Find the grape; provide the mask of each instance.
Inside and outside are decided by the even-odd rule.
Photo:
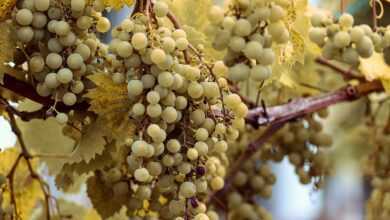
[[[284,23],[280,21],[277,22],[273,23],[272,23],[268,26],[268,30],[270,34],[272,37],[273,38],[279,38],[283,33],[286,28],[285,27]]]
[[[188,103],[187,98],[183,96],[178,96],[175,101],[175,107],[179,110],[183,110],[187,107]]]
[[[351,41],[351,37],[350,37],[349,33],[348,33],[344,31],[341,31],[337,33],[334,38],[334,46],[338,47],[336,48],[341,48],[345,47],[349,45]]]
[[[33,38],[34,36],[34,32],[32,28],[27,26],[28,27],[21,27],[21,28],[17,30],[17,37],[21,42],[26,43],[30,42]]]
[[[239,19],[236,23],[234,28],[234,32],[237,36],[244,37],[248,36],[251,32],[252,28],[250,22],[248,20],[244,19]]]
[[[177,49],[182,51],[187,49],[187,48],[189,44],[188,40],[185,38],[180,38],[176,39],[176,45]]]
[[[199,155],[206,156],[208,152],[208,146],[205,142],[199,141],[195,143],[194,148],[195,148]]]
[[[22,10],[18,10],[18,12],[16,14],[15,18],[18,23],[19,24],[25,26],[29,25],[31,24],[33,20],[33,16],[32,12],[28,9],[20,9]]]
[[[80,12],[78,11],[83,11],[86,5],[86,4],[85,0],[71,0],[71,10],[73,11]]]
[[[121,24],[122,29],[127,32],[132,32],[134,28],[134,22],[130,19],[127,18],[123,20]]]
[[[133,105],[132,109],[132,113],[136,116],[140,116],[144,115],[145,111],[145,106],[141,103],[137,103]]]
[[[272,5],[270,13],[270,17],[269,18],[271,22],[276,22],[282,19],[286,14],[285,10],[280,6],[278,5]]]
[[[29,70],[33,73],[38,73],[42,71],[43,71],[45,64],[44,60],[40,55],[38,56],[33,56],[29,61]]]
[[[77,27],[81,29],[81,30],[85,30],[89,29],[92,25],[92,23],[93,21],[91,17],[87,16],[82,16],[78,18],[76,23]]]
[[[49,68],[54,70],[60,68],[62,64],[62,58],[59,54],[55,53],[50,53],[46,58],[46,64]]]
[[[343,51],[342,58],[345,63],[355,66],[359,64],[359,55],[357,51],[355,49],[351,48],[348,48]]]
[[[135,169],[134,175],[135,179],[140,182],[146,182],[150,179],[150,175],[147,169],[145,168],[140,168],[136,170]]]
[[[235,106],[239,105],[241,103],[241,99],[239,95],[235,94],[230,94],[224,97],[224,102],[229,108],[233,108]]]
[[[77,39],[75,34],[73,32],[69,32],[67,35],[63,36],[62,35],[59,39],[59,41],[63,46],[68,47],[73,46],[76,42]]]
[[[33,16],[32,26],[35,28],[41,28],[45,27],[45,26],[47,23],[47,18],[45,14],[40,12],[35,12]]]
[[[180,38],[187,38],[187,35],[185,31],[181,29],[175,29],[172,34],[172,37],[176,40]]]
[[[60,53],[62,51],[63,47],[57,38],[51,38],[50,40],[49,38],[48,45],[48,49],[53,52],[58,53]]]
[[[215,142],[214,149],[217,153],[222,153],[226,152],[228,148],[228,143],[227,145],[226,141],[222,141],[224,140],[220,141],[219,140],[216,144]]]
[[[325,40],[327,35],[326,30],[327,29],[321,28],[311,28],[309,32],[309,36],[310,40],[317,44],[317,45],[322,46],[325,44]]]
[[[246,64],[240,63],[239,64],[235,64],[233,67],[229,68],[228,77],[231,80],[236,82],[240,81],[244,81],[244,80],[248,79],[250,73],[250,69]]]
[[[192,98],[197,99],[203,96],[204,92],[202,85],[196,82],[191,82],[188,87],[188,91],[187,89],[188,95]]]
[[[264,48],[259,54],[258,60],[260,64],[265,65],[272,65],[274,63],[275,59],[275,55],[274,51],[270,48]]]
[[[215,177],[210,181],[210,185],[213,190],[221,190],[223,188],[224,184],[224,179],[218,176],[216,177]]]
[[[196,130],[195,135],[195,139],[198,141],[206,141],[208,139],[209,135],[208,131],[204,128],[200,128]]]
[[[265,66],[259,65],[255,65],[251,70],[250,75],[253,80],[257,81],[261,81],[265,80],[269,78],[271,74],[271,68]]]
[[[140,95],[143,91],[143,85],[142,81],[138,80],[133,80],[129,81],[129,82],[127,87],[129,96],[136,96]]]
[[[68,67],[70,67],[72,69],[76,70],[82,68],[80,67],[84,64],[83,59],[83,58],[80,54],[76,53],[72,53],[74,54],[69,55],[67,59],[67,63]]]
[[[194,218],[194,220],[210,220],[210,219],[207,215],[203,213],[201,213],[197,214]]]
[[[208,18],[209,16],[210,22],[212,22],[214,24],[218,24],[222,22],[224,19],[224,13],[223,9],[222,9],[218,6],[212,6],[209,11]]]
[[[253,41],[249,41],[251,42],[248,42],[243,50],[244,55],[248,58],[251,59],[256,59],[260,58],[260,56],[262,52],[263,48],[261,44],[259,42]]]
[[[72,105],[76,104],[77,100],[77,98],[75,94],[70,92],[66,92],[68,93],[65,93],[62,99],[63,103],[68,106],[74,106]]]
[[[44,84],[38,84],[36,88],[36,90],[39,95],[43,97],[47,97],[51,94],[51,90]]]
[[[267,7],[260,7],[262,8],[257,8],[255,11],[256,14],[260,20],[265,21],[269,19],[271,15],[271,10]]]
[[[83,82],[81,81],[74,81],[72,84],[71,91],[76,94],[78,94],[82,93],[85,87]]]
[[[166,107],[162,113],[162,115],[161,116],[164,121],[168,123],[172,123],[176,121],[178,114],[177,116],[177,112],[173,107],[167,106],[169,107]]]
[[[147,108],[147,113],[150,117],[155,118],[160,116],[162,112],[162,109],[160,105],[159,104],[155,104],[153,105],[148,105]]]
[[[49,8],[50,4],[50,0],[34,0],[34,6],[37,11],[47,11]]]
[[[248,111],[248,107],[243,103],[240,103],[240,104],[234,107],[234,109],[233,109],[237,116],[238,117],[242,118],[246,117],[246,114],[247,116],[249,109]]]
[[[55,73],[50,73],[46,75],[45,80],[45,85],[50,89],[54,89],[58,87],[60,83],[58,82],[57,78],[57,74]]]
[[[217,75],[218,76],[222,76],[220,77],[226,76],[226,73],[227,75],[229,69],[226,66],[223,62],[224,61],[219,61],[215,62],[213,67],[212,69],[213,73]]]
[[[149,91],[151,92],[148,92],[146,97],[147,101],[151,104],[158,104],[160,100],[160,96],[158,92],[154,91]]]
[[[366,58],[370,57],[373,53],[374,47],[372,41],[369,37],[365,36],[356,44],[357,53],[358,52],[361,57]]]
[[[352,15],[345,13],[341,15],[339,19],[339,22],[342,27],[348,28],[352,27],[354,23],[354,19]]]
[[[194,160],[198,159],[199,154],[197,150],[193,148],[189,148],[191,149],[188,149],[186,155],[188,159],[193,161]]]
[[[151,58],[152,62],[154,62],[156,64],[160,64],[166,61],[166,57],[167,58],[165,53],[164,50],[157,48],[156,48],[152,50],[151,54]]]
[[[167,72],[163,72],[158,75],[158,81],[159,85],[160,85],[166,88],[170,88],[172,85],[174,81],[174,79],[171,73]]]
[[[170,37],[166,37],[162,38],[162,48],[167,52],[173,52],[175,50],[176,44],[175,40],[174,40]]]
[[[63,68],[59,70],[57,74],[57,79],[60,83],[65,84],[66,84],[72,81],[73,77],[73,74],[71,70],[67,68]]]
[[[319,12],[315,13],[311,16],[311,22],[312,26],[317,27],[323,26],[322,25],[325,20],[325,17],[323,13],[317,13]]]
[[[218,84],[215,82],[202,82],[203,89],[204,93],[204,96],[208,98],[215,98],[220,96],[220,92]]]
[[[97,31],[101,33],[105,33],[109,31],[111,27],[111,24],[109,20],[105,17],[99,17],[97,22],[96,27]]]
[[[190,198],[194,196],[196,193],[196,187],[194,183],[190,182],[186,181],[188,182],[183,182],[180,186],[179,192],[180,194],[181,195],[186,198]]]
[[[59,113],[56,115],[56,119],[58,123],[62,124],[66,124],[68,121],[68,115],[64,113]]]
[[[85,44],[78,44],[74,52],[81,55],[84,61],[86,61],[90,58],[91,54],[91,49]]]
[[[123,58],[127,58],[131,56],[133,52],[133,48],[129,42],[125,41],[122,41],[118,43],[116,50],[119,56]]]
[[[156,1],[153,8],[155,13],[157,17],[165,17],[167,14],[169,9],[167,4],[166,3],[161,1],[157,1],[157,3]]]
[[[56,34],[60,36],[65,36],[70,32],[70,28],[69,24],[65,21],[59,21],[56,23],[55,30]]]
[[[47,13],[49,18],[52,20],[60,20],[62,16],[62,10],[60,8],[56,7],[51,7],[49,8]]]
[[[141,50],[147,47],[148,41],[146,35],[143,33],[135,33],[132,38],[131,41],[131,43],[135,49],[140,50]]]

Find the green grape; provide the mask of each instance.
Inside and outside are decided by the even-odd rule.
[[[169,10],[168,6],[165,2],[159,1],[155,2],[155,3],[153,7],[155,13],[157,17],[165,17],[167,14]]]
[[[74,53],[70,55],[69,55],[67,59],[67,63],[68,67],[72,68],[70,69],[76,70],[80,69],[83,64],[84,64],[83,59],[83,58],[80,54]]]
[[[134,175],[135,179],[140,182],[148,182],[148,181],[150,178],[151,177],[147,169],[145,168],[137,168],[139,169],[135,170]]]
[[[18,10],[15,16],[15,18],[18,24],[25,26],[26,26],[31,24],[33,20],[33,16],[32,12],[28,9],[20,9],[22,10]]]
[[[29,70],[33,73],[37,73],[42,72],[45,66],[45,62],[43,58],[39,55],[35,56],[33,56],[29,61]]]
[[[187,35],[185,31],[181,29],[175,29],[172,33],[172,37],[176,40],[180,38],[187,38]]]
[[[143,86],[145,89],[149,89],[154,87],[156,82],[156,78],[152,75],[150,74],[146,74],[142,76],[141,80],[143,84]]]
[[[170,37],[165,37],[161,40],[162,42],[162,47],[166,52],[170,52],[169,53],[174,51],[176,46],[176,44],[175,40],[174,40]]]
[[[258,59],[259,63],[263,65],[272,65],[274,63],[275,59],[275,54],[272,48],[266,48],[262,50]]]
[[[272,5],[270,13],[270,17],[269,18],[271,22],[276,22],[280,20],[284,17],[285,17],[286,13],[284,9],[281,6],[277,5]]]
[[[241,37],[232,37],[229,42],[229,48],[232,50],[236,52],[240,52],[241,51],[245,48],[246,44],[245,39]]]
[[[172,153],[176,153],[180,151],[181,147],[181,146],[180,142],[176,139],[170,139],[167,143],[167,150]]]
[[[136,96],[140,95],[143,91],[143,85],[142,81],[138,80],[133,80],[129,81],[129,82],[127,87],[129,96]]]
[[[68,115],[64,113],[58,113],[56,116],[56,121],[61,124],[66,124],[68,121]]]
[[[164,50],[157,48],[156,48],[152,50],[151,54],[151,58],[152,62],[156,64],[160,64],[166,61],[167,57],[164,51]]]
[[[250,75],[253,80],[258,81],[262,81],[268,79],[270,77],[272,69],[270,67],[259,65],[255,65],[251,70]]]
[[[357,53],[358,52],[361,57],[366,58],[370,57],[373,53],[374,48],[372,40],[369,37],[365,36],[356,44]]]
[[[89,29],[92,25],[92,23],[93,21],[91,17],[87,16],[82,16],[78,18],[76,23],[77,27],[81,29],[81,30],[85,30]]]
[[[68,93],[65,93],[62,99],[63,103],[68,106],[72,106],[76,104],[77,100],[77,98],[75,94],[70,92],[66,92]]]
[[[218,6],[212,6],[209,11],[208,18],[209,16],[210,22],[212,22],[214,24],[218,24],[224,21],[224,13],[223,9]]]
[[[175,101],[175,107],[179,110],[183,110],[187,107],[188,103],[188,101],[186,97],[182,96],[178,96]]]
[[[190,148],[189,150],[188,148],[186,155],[189,160],[193,161],[198,159],[199,155],[198,151],[196,149],[192,148]]]
[[[37,29],[41,28],[45,27],[45,26],[47,23],[47,18],[45,14],[40,12],[35,12],[33,15],[32,26],[35,28],[39,28]]]
[[[127,58],[131,56],[133,52],[133,48],[129,42],[125,41],[122,41],[118,43],[116,51],[120,57],[125,58]]]
[[[86,4],[85,0],[71,0],[71,10],[74,11],[80,12],[78,11],[83,11],[86,5]]]
[[[342,60],[346,63],[351,65],[356,66],[359,64],[359,55],[357,51],[355,49],[351,48],[347,48],[343,51],[342,56]]]
[[[207,215],[203,213],[201,213],[197,214],[195,217],[194,215],[194,220],[210,220],[208,216]]]
[[[257,8],[255,11],[255,12],[259,18],[260,20],[265,21],[269,19],[271,15],[271,10],[267,7],[260,7],[262,8]]]
[[[132,113],[136,116],[140,116],[144,115],[145,111],[145,106],[141,103],[137,103],[133,105],[132,109]]]
[[[322,26],[324,21],[325,21],[325,17],[323,13],[321,13],[317,12],[312,15],[310,19],[311,19],[311,22],[312,26],[316,27],[320,27]]]
[[[22,27],[16,31],[18,32],[16,33],[17,37],[21,42],[26,43],[30,42],[33,38],[34,36],[34,32],[32,28],[28,26],[26,27]]]
[[[220,92],[218,84],[215,82],[202,82],[203,92],[204,90],[204,96],[208,98],[215,98],[220,96]]]
[[[174,83],[174,79],[172,74],[168,72],[163,72],[158,75],[158,80],[157,78],[159,85],[160,85],[166,88],[170,88],[173,84]]]
[[[186,198],[190,198],[194,196],[195,196],[196,192],[196,187],[194,183],[190,182],[186,181],[188,182],[183,182],[180,186],[179,192],[180,194],[181,195]]]
[[[236,23],[234,28],[234,32],[237,36],[244,37],[248,36],[251,33],[252,27],[249,21],[245,19],[238,19]]]
[[[51,52],[60,53],[63,49],[63,47],[57,38],[51,38],[48,42],[48,48]]]
[[[158,92],[154,91],[149,91],[151,92],[148,92],[146,97],[147,101],[151,104],[158,104],[160,100],[160,96]]]
[[[72,92],[76,94],[79,94],[83,92],[85,87],[83,82],[81,81],[73,81],[71,89]]]
[[[221,177],[217,176],[217,177],[212,178],[210,182],[210,186],[212,189],[218,191],[216,190],[221,190],[224,186],[225,182],[224,184],[224,179]]]
[[[204,92],[203,86],[197,82],[191,82],[188,87],[188,91],[187,89],[188,94],[191,98],[196,99],[201,98],[203,96]]]
[[[189,44],[188,40],[185,38],[184,37],[176,39],[176,45],[177,49],[182,51],[187,49]]]
[[[47,11],[49,8],[50,4],[50,0],[34,0],[34,6],[37,11]]]
[[[105,33],[109,31],[111,27],[111,23],[110,22],[107,18],[103,17],[99,17],[96,24],[96,30],[101,33]]]
[[[73,78],[73,73],[70,69],[66,68],[63,68],[59,70],[57,74],[57,79],[60,83],[65,84],[67,84],[71,82]]]
[[[51,73],[47,74],[45,78],[45,82],[44,82],[47,87],[51,89],[54,89],[58,87],[60,83],[58,82],[57,78],[57,74],[55,73]]]
[[[61,20],[56,23],[55,30],[56,34],[60,36],[64,36],[68,35],[68,34],[70,31],[70,25],[65,21]]]
[[[68,47],[73,46],[76,42],[77,39],[75,34],[72,32],[67,33],[69,34],[60,37],[59,40],[59,41],[63,46]]]
[[[326,30],[327,29],[321,28],[311,28],[309,32],[309,36],[310,40],[317,44],[317,45],[322,46],[325,44],[325,40],[327,35]]]
[[[62,64],[63,61],[61,56],[59,54],[55,53],[49,53],[47,57],[46,58],[46,64],[49,68],[54,70],[60,68]]]
[[[251,42],[248,42],[243,50],[242,50],[245,56],[250,59],[260,59],[260,57],[263,51],[263,49],[262,45],[258,42],[254,41],[249,41]]]
[[[136,33],[132,36],[131,43],[136,50],[141,50],[147,47],[148,43],[148,41],[146,35],[143,33]]]
[[[169,106],[165,108],[162,113],[161,116],[164,121],[168,123],[173,123],[177,120],[178,114],[175,108]]]
[[[153,104],[155,105],[148,105],[146,109],[147,115],[153,118],[157,118],[158,117],[162,114],[162,110],[161,105],[157,104]]]
[[[339,24],[343,27],[348,28],[352,27],[354,23],[354,19],[352,15],[345,13],[341,15],[339,19]]]
[[[236,82],[241,81],[247,80],[250,74],[250,69],[246,64],[240,63],[239,64],[235,64],[233,67],[229,68],[228,77],[231,80]]]
[[[351,37],[351,41],[355,43],[359,42],[363,37],[365,33],[364,34],[364,30],[360,27],[358,26],[354,26],[356,27],[351,28],[350,33]]]
[[[346,47],[350,44],[351,40],[351,38],[348,32],[342,31],[341,31],[337,33],[334,38],[334,46],[338,48],[342,48]]]

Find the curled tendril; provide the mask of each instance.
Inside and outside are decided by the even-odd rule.
[[[377,13],[379,14],[375,17],[378,19],[381,19],[384,15],[384,7],[382,1],[382,0],[370,0],[369,3],[369,4],[372,8],[373,6],[374,1],[376,1],[376,4],[379,5],[380,9],[380,13]],[[390,3],[390,0],[383,0],[384,1]]]

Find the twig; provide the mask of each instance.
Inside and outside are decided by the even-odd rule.
[[[377,29],[377,21],[378,23],[377,18],[378,20],[377,15],[377,10],[376,5],[377,1],[376,3],[377,0],[371,0],[372,2],[372,12],[373,26],[373,30],[376,31]]]
[[[348,80],[355,79],[361,81],[365,81],[365,78],[362,76],[360,76],[361,74],[354,71],[352,69],[346,70],[343,68],[339,66],[324,58],[318,57],[315,61],[320,64],[326,66],[339,73],[343,76],[344,79]]]

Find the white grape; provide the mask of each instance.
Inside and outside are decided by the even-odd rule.
[[[229,68],[228,77],[231,80],[236,82],[240,81],[244,81],[244,80],[248,79],[250,73],[250,69],[246,64],[240,63],[239,64],[235,64],[233,67]]]
[[[105,17],[99,17],[96,25],[96,30],[101,33],[105,33],[109,31],[111,27],[111,24],[109,20]]]
[[[38,73],[42,71],[43,71],[44,67],[45,67],[45,63],[44,59],[40,56],[33,56],[29,61],[29,70],[33,73]]]
[[[57,122],[61,124],[65,124],[67,123],[69,119],[68,120],[68,115],[64,113],[58,113],[56,116],[56,118]]]
[[[143,85],[142,81],[138,80],[133,80],[129,81],[129,82],[127,87],[129,96],[136,96],[140,95],[143,91]]]
[[[37,11],[47,11],[49,8],[50,4],[50,0],[34,0],[34,6]]]
[[[334,44],[337,48],[341,48],[345,47],[349,45],[351,41],[351,38],[348,32],[342,31],[341,31],[337,33],[334,38]]]
[[[76,104],[77,100],[77,98],[75,94],[70,92],[66,92],[68,93],[65,93],[62,99],[63,103],[68,106],[72,106]]]
[[[45,26],[47,23],[47,18],[45,14],[40,12],[35,12],[33,16],[32,26],[35,28],[41,28],[45,27]]]
[[[67,63],[68,67],[70,67],[72,69],[76,70],[82,68],[80,67],[84,64],[83,59],[83,58],[80,54],[76,53],[72,53],[74,54],[69,55],[67,59]]]
[[[73,11],[80,12],[78,11],[83,11],[86,5],[86,4],[85,0],[71,0],[71,10]]]
[[[85,87],[83,82],[81,81],[75,81],[72,83],[71,90],[72,92],[76,94],[78,94],[82,93]]]
[[[191,82],[188,87],[188,91],[187,89],[188,95],[192,98],[197,99],[201,97],[202,97],[203,93],[204,95],[204,90],[202,85],[197,82]]]
[[[72,81],[73,77],[73,73],[70,69],[66,68],[63,68],[59,70],[57,74],[57,79],[60,83],[65,84],[66,84]]]
[[[134,175],[135,179],[140,182],[147,182],[149,180],[150,176],[150,175],[147,169],[145,168],[137,168],[139,169],[135,170]]]
[[[165,2],[161,1],[157,1],[156,3],[155,1],[154,8],[153,6],[154,10],[154,11],[157,17],[165,17],[167,14],[169,9],[167,4]]]
[[[195,196],[196,192],[196,187],[194,183],[190,182],[185,182],[180,185],[179,193],[186,198],[190,198],[194,196]]]
[[[117,72],[112,75],[112,79],[115,84],[121,84],[125,82],[125,77],[123,73]]]
[[[59,54],[55,53],[50,53],[46,58],[46,64],[49,68],[54,70],[60,68],[62,64],[63,61],[61,56]]]
[[[48,88],[53,89],[57,88],[59,85],[60,84],[57,79],[57,74],[55,73],[50,73],[46,75],[45,80],[45,84]]]
[[[141,50],[147,47],[148,41],[146,35],[143,33],[135,33],[132,38],[131,41],[131,43],[135,49],[140,50]]]
[[[57,35],[61,36],[65,36],[70,32],[70,28],[69,24],[65,21],[58,21],[56,24],[55,31]]]
[[[155,105],[148,105],[146,111],[148,115],[149,116],[153,118],[156,118],[160,116],[162,112],[162,110],[161,105],[157,104],[153,104]]]
[[[168,123],[172,123],[176,121],[178,115],[176,109],[170,106],[169,106],[165,108],[162,113],[161,116],[164,121]]]
[[[266,66],[258,65],[257,65],[251,68],[250,75],[253,80],[257,81],[261,81],[265,80],[269,78],[271,74],[271,68]]]
[[[234,29],[234,33],[238,36],[243,37],[247,36],[251,33],[252,27],[249,21],[245,19],[239,19],[236,23]]]
[[[16,14],[15,18],[18,24],[25,26],[29,25],[31,24],[33,20],[33,16],[32,12],[28,9],[20,9],[22,10],[18,10],[18,12]]]
[[[252,59],[256,59],[260,58],[260,56],[262,52],[263,48],[261,44],[259,42],[253,41],[249,41],[251,42],[248,42],[243,50],[243,52],[247,58]]]
[[[212,6],[209,11],[209,13],[208,15],[210,20],[213,24],[217,24],[221,23],[224,19],[224,13],[223,9],[218,6]]]
[[[82,57],[84,61],[86,61],[90,58],[91,54],[91,50],[90,47],[89,47],[85,44],[78,44],[74,52],[80,54]]]
[[[176,41],[176,45],[177,49],[182,51],[187,49],[189,44],[188,40],[185,38],[178,38]]]
[[[34,36],[34,32],[32,28],[28,26],[26,27],[21,27],[21,28],[17,30],[17,37],[21,42],[26,43],[30,42],[33,38]]]

